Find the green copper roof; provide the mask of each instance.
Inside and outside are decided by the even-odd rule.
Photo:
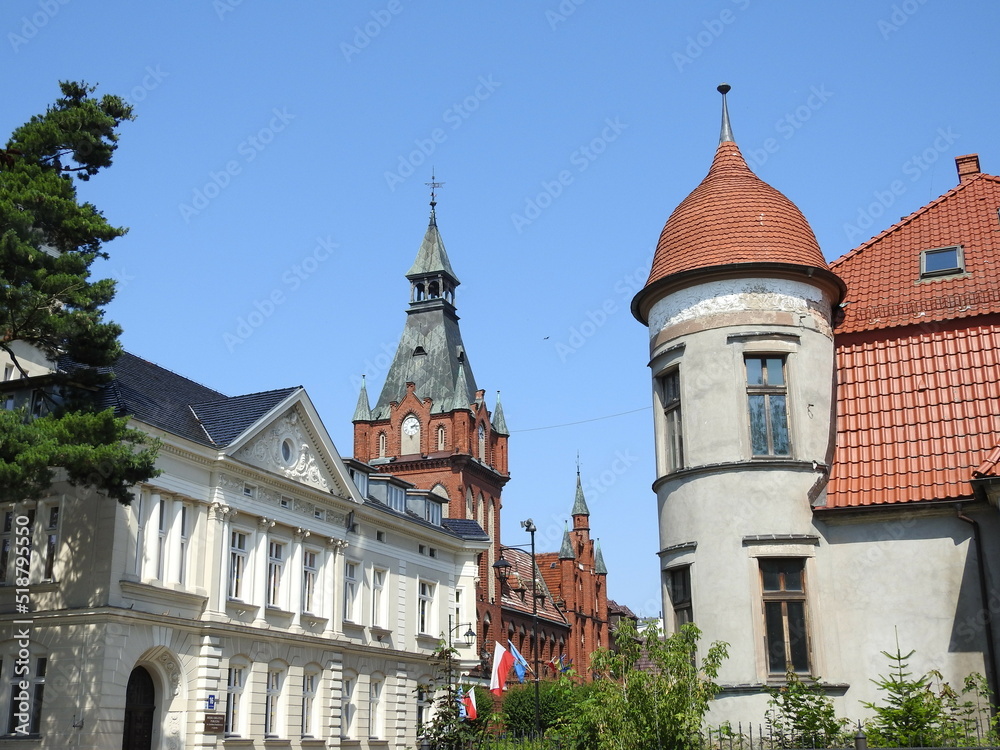
[[[595,554],[595,572],[599,575],[607,575],[607,569],[600,546],[600,541],[597,539]]]
[[[575,555],[573,551],[568,528],[568,524],[565,524],[564,533],[561,548],[559,554],[559,559],[575,559]]]
[[[583,493],[579,470],[577,474],[575,499],[571,515],[575,516],[580,515],[584,515],[589,516],[589,510]]]
[[[493,414],[492,423],[493,431],[499,434],[509,436],[509,431],[507,427],[500,399],[500,392],[497,390],[497,395],[496,406]]]
[[[425,275],[435,275],[441,273],[449,275],[456,286],[460,283],[452,268],[436,223],[436,215],[432,207],[429,225],[412,266],[406,274],[407,278]]]
[[[416,396],[421,399],[429,398],[433,400],[432,413],[443,413],[456,408],[467,408],[474,402],[477,389],[476,382],[465,352],[454,304],[446,296],[413,298],[407,310],[407,318],[396,353],[371,416],[372,421],[389,417],[389,403],[402,401],[406,394],[406,383],[414,383]],[[430,274],[443,275],[458,283],[451,268],[432,212],[430,225],[408,277]]]
[[[371,414],[364,376],[362,376],[362,382],[356,407],[352,421],[367,421],[371,420]]]

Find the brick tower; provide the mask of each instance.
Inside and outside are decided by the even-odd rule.
[[[357,459],[448,498],[448,518],[475,519],[493,540],[493,546],[481,557],[476,611],[480,650],[490,648],[490,624],[499,630],[500,610],[493,565],[499,553],[501,490],[508,480],[507,449],[508,432],[498,396],[492,416],[486,406],[483,391],[478,388],[461,336],[455,304],[455,289],[460,283],[451,266],[436,221],[436,202],[432,191],[430,222],[415,260],[406,277],[410,283],[410,299],[405,326],[393,361],[375,406],[370,408],[366,389],[363,384],[354,418],[354,454]]]

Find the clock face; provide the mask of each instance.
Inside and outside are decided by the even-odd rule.
[[[402,426],[403,432],[408,435],[415,435],[419,429],[419,422],[414,416],[409,416],[403,421]]]

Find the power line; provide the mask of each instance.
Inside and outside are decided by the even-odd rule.
[[[511,430],[512,433],[519,432],[525,432],[547,430],[576,425],[613,418],[621,416],[635,413],[651,409],[651,405],[641,408],[604,416],[567,423],[560,424],[542,427],[522,429],[518,430]]]

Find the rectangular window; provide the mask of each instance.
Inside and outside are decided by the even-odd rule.
[[[784,369],[784,358],[777,356],[748,356],[745,360],[746,367],[752,455],[757,456],[790,456],[790,445],[787,410],[787,388]]]
[[[387,492],[388,505],[393,509],[400,512],[405,512],[406,506],[405,492],[403,488],[393,485],[387,485]]]
[[[279,669],[269,669],[267,673],[264,718],[264,732],[265,738],[279,736],[279,712],[283,672]]]
[[[49,507],[48,512],[48,520],[46,530],[46,544],[44,552],[43,573],[43,579],[47,581],[54,581],[54,568],[58,551],[58,533],[59,525],[60,509],[58,505]]]
[[[342,714],[341,719],[341,736],[344,738],[352,738],[354,729],[353,725],[354,721],[354,693],[356,685],[356,677],[345,675],[342,682],[341,710]]]
[[[433,626],[433,607],[434,591],[435,587],[433,583],[420,581],[419,586],[417,632],[421,634],[427,634],[431,633]]]
[[[369,718],[368,734],[370,739],[377,739],[381,737],[381,698],[382,680],[371,679],[369,689]]]
[[[426,503],[426,515],[425,520],[432,524],[439,526],[441,525],[442,517],[442,505],[427,498]]]
[[[26,701],[21,694],[22,687],[21,682],[26,681],[25,676],[17,671],[22,668],[15,664],[10,689],[10,702],[7,733],[11,735],[39,735],[41,713],[47,666],[47,659],[43,657],[37,657],[32,660],[34,668],[27,691],[28,696]]]
[[[14,511],[6,511],[3,518],[2,535],[0,539],[0,583],[7,581],[7,572],[10,564]]]
[[[146,520],[144,514],[146,507],[146,498],[145,493],[139,492],[133,505],[136,521],[136,542],[134,564],[135,574],[141,576],[143,572],[143,559],[145,543],[145,538]]]
[[[166,535],[166,507],[167,501],[161,497],[158,507],[158,517],[157,521],[158,527],[157,547],[156,570],[156,578],[160,581],[164,581],[165,567]]]
[[[956,274],[964,272],[964,265],[963,248],[959,245],[926,250],[921,253],[921,278]]]
[[[806,597],[804,575],[804,558],[761,558],[759,562],[762,585],[769,673],[784,674],[790,671],[802,674],[810,674],[806,620]]]
[[[247,548],[248,534],[238,531],[231,531],[229,579],[228,584],[228,597],[232,599],[241,600],[244,594],[245,580],[247,565]]]
[[[302,611],[308,613],[314,613],[318,610],[317,591],[318,569],[317,565],[318,554],[315,550],[305,549],[303,553],[302,607]]]
[[[314,733],[314,712],[318,678],[317,674],[313,672],[306,672],[303,676],[301,708],[301,733],[302,737],[312,737]]]
[[[285,544],[271,541],[269,545],[266,599],[267,606],[281,608],[283,604],[282,595],[282,578],[285,554]]]
[[[225,735],[237,736],[240,734],[242,713],[241,706],[243,695],[245,676],[245,668],[240,666],[230,666],[228,671],[227,692],[227,699],[225,713]]]
[[[384,589],[388,571],[377,569],[372,570],[372,612],[371,625],[379,627],[386,627],[385,594]]]
[[[683,566],[666,571],[668,590],[674,615],[674,631],[679,631],[682,626],[693,621],[693,612],[691,588],[690,566]]]
[[[358,580],[358,564],[353,562],[345,562],[344,608],[343,615],[345,621],[353,622],[356,621],[356,607]]]
[[[679,369],[675,369],[660,377],[661,393],[665,422],[666,471],[675,471],[683,467],[683,443],[681,413],[681,398]]]
[[[179,537],[177,541],[179,558],[178,575],[178,583],[182,584],[186,584],[187,564],[187,554],[189,543],[189,506],[182,504],[179,511],[180,515],[179,523],[180,527]]]

